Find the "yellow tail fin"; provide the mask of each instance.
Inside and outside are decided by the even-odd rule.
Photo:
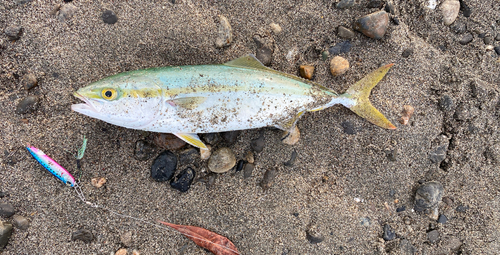
[[[374,107],[372,105],[369,100],[369,96],[371,91],[384,76],[393,65],[394,64],[388,64],[388,65],[381,67],[369,74],[349,88],[344,95],[354,101],[355,101],[355,104],[349,108],[359,116],[364,118],[370,122],[374,124],[383,128],[390,129],[396,129],[396,127],[381,113]]]

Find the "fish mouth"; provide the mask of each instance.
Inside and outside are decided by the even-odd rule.
[[[74,96],[79,99],[85,102],[80,104],[75,104],[71,105],[71,109],[76,112],[80,112],[81,113],[86,111],[97,112],[95,113],[99,112],[94,106],[94,104],[87,98],[77,92],[74,92],[73,95]]]

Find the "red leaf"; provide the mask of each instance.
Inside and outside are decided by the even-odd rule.
[[[192,226],[178,225],[160,221],[157,221],[163,224],[175,229],[193,241],[199,246],[209,250],[216,255],[240,255],[236,247],[229,239],[225,237],[210,231],[203,228]]]

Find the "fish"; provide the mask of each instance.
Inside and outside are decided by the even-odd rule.
[[[378,126],[387,129],[396,129],[394,125],[369,102],[370,92],[385,75],[394,64],[388,64],[377,69],[347,89],[345,93],[341,94],[314,82],[268,68],[252,55],[247,55],[222,64],[160,67],[132,71],[116,74],[95,82],[77,90],[73,95],[85,102],[71,105],[71,109],[76,112],[115,125],[132,129],[164,133],[171,133],[188,143],[203,150],[209,150],[197,134],[250,129],[270,126],[289,132],[295,132],[297,122],[304,113],[318,111],[340,103],[361,117]]]
[[[75,179],[69,172],[48,156],[41,150],[28,144],[26,148],[31,155],[46,169],[59,179],[65,184],[74,188],[76,184]]]

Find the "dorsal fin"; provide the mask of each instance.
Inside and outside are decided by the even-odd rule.
[[[266,67],[252,54],[248,54],[248,55],[243,56],[225,63],[223,65],[237,67],[250,68],[268,70],[270,69]]]

